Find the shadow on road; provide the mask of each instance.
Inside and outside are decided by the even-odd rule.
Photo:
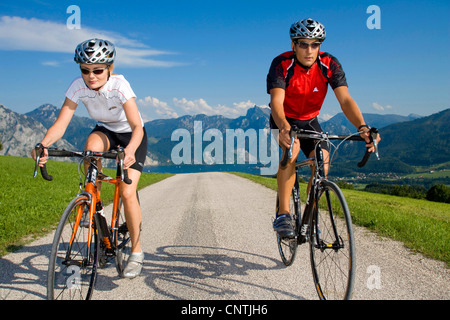
[[[283,290],[282,286],[275,281],[269,281],[261,273],[286,268],[280,261],[263,255],[232,249],[203,246],[189,246],[179,245],[177,246],[167,246],[159,247],[154,254],[145,253],[144,269],[140,277],[145,277],[145,283],[151,290],[160,295],[159,299],[260,299],[303,299],[305,298]],[[116,275],[112,277],[98,276],[96,290],[109,290],[122,284],[115,284]]]

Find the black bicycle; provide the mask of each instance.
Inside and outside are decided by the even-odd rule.
[[[288,158],[292,157],[292,149],[295,139],[299,138],[315,140],[315,157],[296,163],[296,176],[290,202],[290,210],[296,234],[295,238],[282,238],[277,233],[277,241],[279,250],[283,263],[287,266],[291,265],[295,258],[298,245],[308,242],[310,249],[310,259],[315,287],[320,299],[350,299],[353,291],[355,267],[355,246],[350,212],[343,194],[339,187],[325,177],[324,166],[329,160],[324,160],[320,142],[325,141],[332,147],[331,140],[339,140],[343,141],[336,147],[332,155],[331,149],[329,159],[332,159],[340,145],[345,141],[351,140],[358,141],[365,141],[358,133],[350,135],[331,135],[326,133],[304,130],[293,127],[290,132],[291,138],[291,146],[279,165],[286,166]],[[303,212],[301,216],[301,204],[299,192],[299,169],[308,166],[312,168],[312,178],[311,186]],[[370,138],[374,143],[376,156],[379,160],[377,142],[378,129],[370,128]],[[371,154],[368,149],[362,160],[358,163],[358,167],[364,167]],[[278,214],[279,202],[278,195],[276,209]]]

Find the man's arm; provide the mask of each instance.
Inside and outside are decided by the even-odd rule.
[[[349,94],[348,87],[344,86],[340,86],[334,90],[336,97],[340,104],[342,110],[349,121],[357,128],[365,124],[363,116],[358,106],[354,100]]]
[[[270,90],[271,102],[270,100],[271,113],[274,120],[276,124],[280,131],[279,139],[280,145],[285,146],[283,147],[289,148],[290,144],[290,137],[289,133],[290,129],[290,125],[287,120],[284,112],[284,108],[285,90],[281,88],[274,88]]]
[[[354,100],[350,95],[347,86],[341,86],[334,89],[336,97],[340,104],[342,110],[347,118],[358,130],[361,126],[366,124],[364,120],[363,116],[358,106]],[[368,132],[360,134],[365,139],[367,143],[367,147],[370,147],[370,152],[374,152],[375,150],[373,143],[370,143],[369,134]],[[378,143],[381,139],[379,134],[377,139]]]

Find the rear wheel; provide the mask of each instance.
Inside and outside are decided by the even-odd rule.
[[[297,251],[298,243],[297,237],[295,238],[281,238],[277,232],[277,242],[280,255],[283,262],[286,266],[290,266],[294,262]],[[298,230],[299,210],[300,205],[299,203],[298,190],[294,186],[290,199],[290,204],[289,204],[292,221],[294,229],[297,233]],[[277,194],[276,212],[278,213],[279,203],[279,199]]]
[[[123,209],[122,201],[120,198],[119,205],[119,211],[117,215],[115,226],[116,226],[113,231],[113,237],[115,244],[116,251],[115,258],[115,263],[118,274],[122,277],[123,271],[126,266],[127,261],[131,253],[131,239],[129,231],[126,223],[125,216]]]
[[[116,250],[115,259],[115,263],[117,271],[120,277],[122,277],[124,269],[125,269],[128,259],[131,254],[132,245],[131,241],[131,237],[127,226],[122,199],[120,199],[119,204],[118,213],[116,219],[115,227],[113,231],[113,239],[115,246]],[[140,203],[138,191],[136,191],[136,195],[139,203]]]

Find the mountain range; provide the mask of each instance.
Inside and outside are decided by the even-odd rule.
[[[441,112],[425,117],[414,115],[405,116],[395,115],[363,114],[366,122],[372,126],[379,128],[382,139],[380,146],[380,153],[384,160],[390,160],[381,165],[383,161],[377,162],[377,166],[386,170],[387,163],[393,164],[416,165],[427,166],[450,161],[449,133],[450,108]],[[148,136],[148,154],[146,165],[172,165],[172,151],[181,141],[173,138],[173,134],[176,129],[180,129],[194,136],[196,126],[201,125],[202,132],[200,138],[206,141],[203,135],[206,131],[217,133],[215,139],[229,130],[236,130],[241,129],[246,132],[251,129],[258,133],[263,129],[269,129],[270,109],[256,106],[248,110],[246,115],[234,119],[226,118],[222,116],[208,116],[201,114],[192,116],[188,115],[171,119],[160,119],[146,122],[145,126]],[[35,144],[41,141],[47,129],[53,124],[59,112],[59,108],[50,104],[45,104],[26,114],[19,114],[0,104],[0,139],[3,145],[0,155],[28,156]],[[55,146],[63,148],[83,149],[85,141],[95,124],[94,120],[84,117],[74,116],[62,139]],[[324,131],[336,134],[346,134],[356,131],[341,112],[327,121],[321,121],[321,125]],[[355,143],[350,143],[339,150],[339,161],[353,160],[362,156],[361,144]],[[202,153],[210,142],[204,142],[201,148]],[[248,160],[249,147],[248,142],[245,146]],[[196,152],[192,146],[192,153]],[[216,152],[215,156],[222,156]]]

